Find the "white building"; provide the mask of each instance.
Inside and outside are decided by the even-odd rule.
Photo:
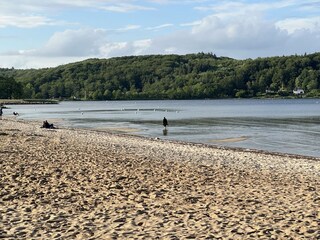
[[[302,89],[296,89],[298,90],[293,90],[293,93],[297,95],[301,95],[304,94],[304,90]]]

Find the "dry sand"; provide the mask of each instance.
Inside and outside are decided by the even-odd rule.
[[[9,239],[320,239],[320,163],[319,159],[303,157],[219,148],[196,144],[181,143],[150,139],[127,135],[119,135],[96,131],[65,129],[40,129],[41,123],[20,121],[4,118],[0,122],[0,238]]]

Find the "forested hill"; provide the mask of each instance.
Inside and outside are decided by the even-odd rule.
[[[320,97],[320,53],[300,56],[289,56],[239,60],[223,57],[218,57],[213,54],[198,53],[186,55],[158,55],[123,57],[108,59],[91,59],[80,62],[64,65],[55,68],[23,70],[9,69],[0,69],[0,98],[37,98],[46,99],[50,98],[65,99],[107,100],[112,99],[184,99],[246,97],[261,97],[267,94],[277,96],[286,96],[291,95],[293,90],[300,88],[305,91],[305,96]]]

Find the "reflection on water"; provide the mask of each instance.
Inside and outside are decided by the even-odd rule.
[[[163,129],[163,135],[166,136],[168,135],[168,130],[167,129]]]
[[[57,119],[63,120],[58,125],[69,127],[107,129],[126,129],[129,133],[152,137],[159,137],[167,139],[178,140],[236,147],[251,148],[272,151],[307,155],[320,157],[319,141],[320,137],[320,99],[292,99],[290,100],[199,100],[177,101],[127,101],[93,102],[63,102],[57,105],[15,105],[6,110],[5,114],[15,111],[20,113],[19,118],[57,121]],[[162,120],[165,116],[171,124],[167,129],[163,129]]]

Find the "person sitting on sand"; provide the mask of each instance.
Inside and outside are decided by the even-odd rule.
[[[164,116],[163,121],[163,125],[166,130],[166,126],[168,125],[168,122],[166,118]]]
[[[43,123],[42,128],[47,128],[51,129],[56,128],[52,125],[54,124],[49,124],[47,120],[46,119]]]

